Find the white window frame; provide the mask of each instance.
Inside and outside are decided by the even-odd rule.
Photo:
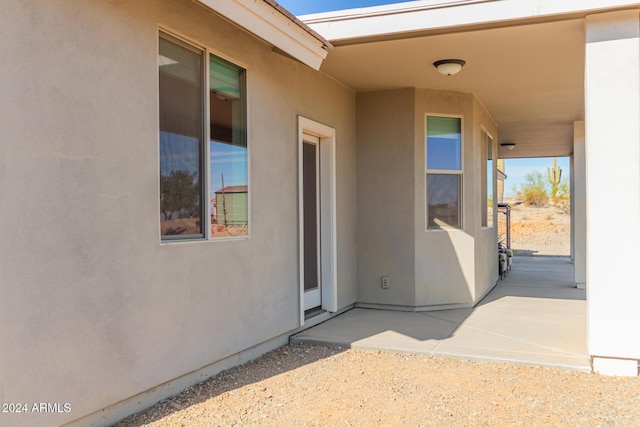
[[[250,74],[248,65],[242,62],[223,54],[216,50],[208,48],[172,30],[162,27],[158,27],[156,52],[159,52],[159,39],[164,36],[169,40],[173,39],[202,52],[203,56],[203,76],[205,84],[202,111],[204,129],[203,133],[204,145],[203,155],[204,161],[203,173],[205,177],[203,184],[203,190],[206,197],[202,202],[204,206],[203,213],[203,221],[207,221],[208,226],[204,226],[204,237],[194,238],[179,238],[163,239],[161,232],[159,237],[161,245],[181,243],[210,242],[251,239],[252,226],[252,204],[251,163],[251,136],[249,120],[250,114]],[[211,186],[210,182],[211,166],[210,128],[209,124],[210,114],[210,68],[209,63],[211,54],[228,61],[245,70],[245,86],[244,90],[245,104],[245,125],[247,152],[247,234],[238,236],[212,237],[210,224],[212,212],[211,205]],[[158,167],[159,169],[160,143],[158,132]],[[158,212],[160,212],[160,197],[158,197]],[[157,92],[159,95],[159,80],[157,80]],[[158,187],[158,195],[161,188]],[[158,110],[160,105],[158,101]],[[159,117],[159,112],[156,117]]]
[[[424,136],[423,140],[424,146],[424,177],[425,189],[424,193],[425,201],[424,217],[425,221],[425,231],[432,232],[460,230],[464,230],[465,221],[464,220],[464,181],[464,148],[465,144],[464,129],[464,116],[462,115],[435,113],[424,113]],[[428,154],[428,131],[427,127],[428,117],[434,117],[455,118],[460,119],[460,137],[461,141],[460,154],[460,170],[427,169],[428,162],[427,158]],[[458,204],[459,227],[448,226],[444,226],[437,228],[429,228],[428,221],[429,216],[428,209],[429,204],[428,201],[428,174],[459,175],[459,206]]]

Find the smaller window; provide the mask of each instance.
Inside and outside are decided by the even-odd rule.
[[[483,202],[482,209],[482,226],[491,228],[493,225],[494,200],[493,195],[494,182],[493,155],[493,140],[483,129],[482,133],[481,140],[483,154],[480,167],[482,175],[481,179],[483,196],[482,197]]]
[[[428,116],[426,122],[427,133],[426,144],[426,163],[427,229],[462,228],[462,221],[461,217],[462,207],[461,201],[462,193],[462,151],[461,118],[451,117]]]
[[[246,70],[216,55],[209,54],[209,108],[210,114],[209,121],[210,139],[209,143],[210,185],[211,227],[210,238],[248,235],[248,195],[248,157],[246,119]]]

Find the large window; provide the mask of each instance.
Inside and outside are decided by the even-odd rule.
[[[480,168],[482,174],[481,179],[483,192],[482,215],[482,227],[493,227],[494,219],[493,220],[494,203],[493,190],[494,186],[493,151],[493,139],[483,130],[481,134],[481,141],[483,153]]]
[[[461,202],[462,190],[462,152],[461,119],[457,117],[428,116],[426,120],[426,173],[427,229],[456,228],[462,228],[461,214],[462,210]]]
[[[246,117],[245,70],[217,56],[161,33],[159,41],[159,114],[160,136],[160,207],[161,235],[163,240],[182,239],[200,239],[246,235],[248,227],[248,167]]]

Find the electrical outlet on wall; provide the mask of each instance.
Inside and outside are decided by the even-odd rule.
[[[389,289],[390,287],[390,281],[389,277],[385,276],[384,275],[381,279],[381,287],[384,289]]]

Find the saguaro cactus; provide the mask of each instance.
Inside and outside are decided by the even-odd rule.
[[[548,180],[551,185],[551,195],[553,199],[555,199],[558,191],[558,187],[561,181],[561,177],[562,171],[561,167],[557,166],[557,160],[554,156],[553,161],[553,167],[547,167]]]

